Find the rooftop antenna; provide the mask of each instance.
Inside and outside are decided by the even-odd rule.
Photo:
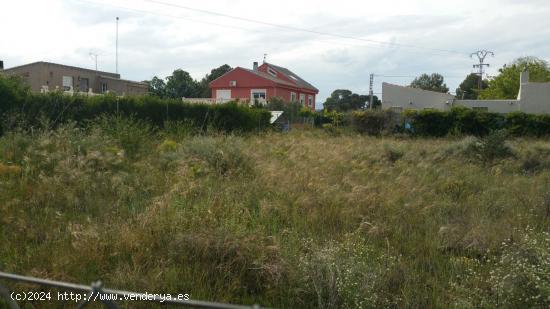
[[[99,55],[98,53],[95,53],[91,51],[89,53],[90,57],[95,60],[95,69],[97,73],[98,70],[98,61],[97,59]]]
[[[118,36],[119,22],[119,18],[117,15],[116,20],[116,72],[118,75]]]
[[[475,64],[474,63],[473,68],[478,68],[479,70],[477,74],[479,76],[478,83],[478,89],[481,90],[483,84],[482,83],[484,72],[484,68],[485,66],[489,67],[491,65],[487,63],[484,63],[485,59],[490,54],[493,58],[495,54],[491,51],[485,50],[480,50],[471,54],[470,56],[472,59],[474,55],[475,56],[479,59],[479,64]]]

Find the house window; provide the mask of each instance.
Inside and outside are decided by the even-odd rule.
[[[269,74],[275,77],[277,76],[277,72],[273,69],[270,67],[269,66],[267,70]]]
[[[237,81],[236,80],[232,80],[231,82],[230,80],[229,86],[232,87],[236,87],[237,83]]]
[[[292,102],[296,102],[297,100],[297,96],[295,92],[291,92],[290,95],[290,101]]]
[[[480,111],[488,111],[488,107],[472,107],[473,110]]]
[[[308,97],[308,106],[312,107],[313,105],[313,97],[314,96],[310,95]]]
[[[89,79],[87,78],[81,78],[80,81],[79,87],[81,92],[88,92],[89,86]]]
[[[300,94],[300,104],[304,105],[305,103],[305,94]]]
[[[264,89],[252,89],[251,92],[251,100],[255,103],[264,103],[266,99],[266,90]]]
[[[73,77],[71,76],[63,76],[62,79],[62,83],[63,91],[73,91]]]
[[[101,93],[106,93],[108,90],[107,83],[101,83]]]

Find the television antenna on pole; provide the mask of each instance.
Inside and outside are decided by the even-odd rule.
[[[95,69],[97,73],[98,70],[98,59],[97,61],[99,54],[97,52],[93,52],[91,51],[90,50],[89,55],[95,62]]]
[[[119,23],[119,18],[117,15],[116,20],[116,72],[118,75],[118,41]]]

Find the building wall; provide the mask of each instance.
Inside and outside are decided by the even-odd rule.
[[[404,109],[416,109],[433,108],[441,110],[446,110],[453,106],[464,106],[470,108],[476,108],[485,109],[490,112],[503,113],[518,111],[537,114],[546,113],[550,113],[550,83],[536,83],[528,82],[529,77],[528,73],[522,73],[520,80],[521,85],[517,100],[512,99],[506,100],[456,100],[451,94],[445,94],[389,84],[383,82],[382,108],[387,109],[398,107]]]
[[[550,83],[527,83],[521,85],[520,93],[521,107],[523,112],[530,113],[550,113]]]
[[[462,106],[475,109],[485,109],[490,112],[501,113],[507,113],[515,111],[520,111],[522,106],[520,101],[516,100],[455,100],[453,104],[455,106]]]
[[[40,92],[43,86],[48,86],[48,91],[55,91],[56,89],[63,90],[63,76],[72,76],[72,81],[73,91],[81,91],[81,86],[85,86],[85,80],[89,81],[87,88],[91,88],[93,93],[101,93],[101,83],[106,81],[108,86],[108,90],[113,91],[120,95],[131,95],[144,94],[148,92],[148,88],[145,84],[129,81],[119,79],[121,75],[113,73],[104,72],[45,62],[37,62],[4,70],[5,74],[21,76],[34,92]]]
[[[399,108],[404,110],[409,109],[418,109],[433,108],[443,110],[449,109],[454,98],[454,96],[447,94],[429,91],[427,91],[420,89],[389,84],[384,82],[382,85],[382,109]]]

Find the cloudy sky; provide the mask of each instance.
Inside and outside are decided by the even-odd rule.
[[[496,75],[498,68],[518,57],[533,55],[550,61],[550,0],[471,0],[451,1],[429,0],[399,0],[369,1],[365,0],[313,1],[280,0],[276,1],[223,0],[209,1],[183,0],[54,0],[44,1],[19,0],[1,2],[1,23],[0,58],[7,68],[35,61],[47,61],[90,68],[96,65],[89,53],[97,53],[99,70],[115,71],[115,18],[119,15],[119,70],[123,78],[141,81],[157,76],[166,77],[179,67],[199,79],[212,69],[226,63],[232,66],[252,67],[252,61],[261,61],[265,52],[268,62],[289,68],[321,90],[317,101],[322,102],[334,89],[343,88],[359,93],[368,93],[369,74],[386,75],[375,77],[375,92],[381,92],[381,81],[407,85],[418,74],[437,72],[443,74],[452,92],[472,69],[475,60],[469,57],[470,53],[482,49],[494,51],[496,57],[487,59],[491,66],[486,73]]]

